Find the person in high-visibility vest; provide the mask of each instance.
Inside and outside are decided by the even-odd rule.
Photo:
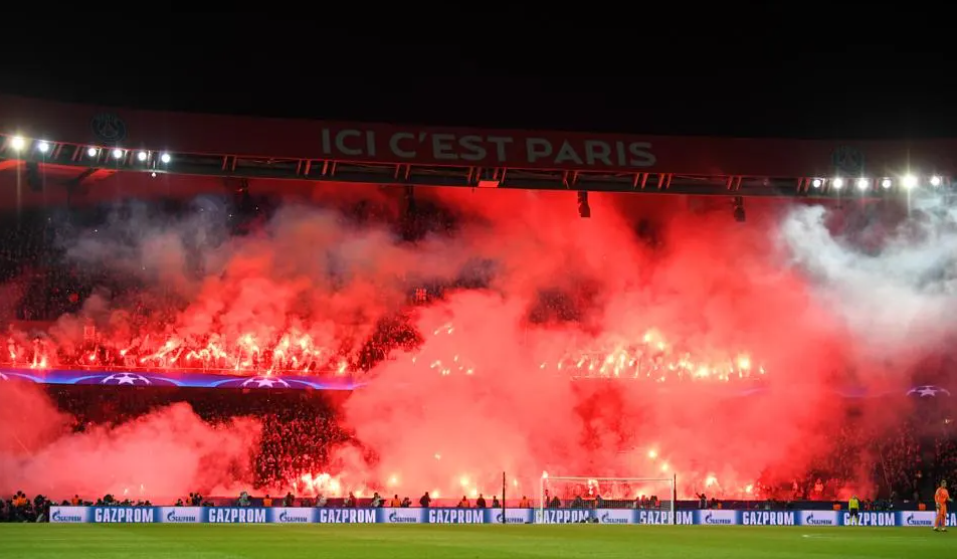
[[[859,520],[860,502],[856,496],[852,496],[848,503],[849,515],[849,519],[850,525],[859,525],[860,519]]]

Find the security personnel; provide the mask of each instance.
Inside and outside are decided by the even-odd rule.
[[[850,519],[850,525],[859,525],[859,516],[860,504],[858,499],[856,496],[852,496],[848,503]]]

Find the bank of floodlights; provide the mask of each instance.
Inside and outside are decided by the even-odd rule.
[[[852,183],[861,193],[879,185],[882,190],[889,190],[897,186],[906,191],[910,191],[923,185],[928,185],[932,187],[940,187],[946,182],[941,175],[933,175],[921,177],[909,173],[903,176],[895,177],[887,176],[875,178],[865,177],[853,178]],[[812,178],[809,183],[812,188],[816,189],[829,188],[836,191],[843,189],[848,183],[844,177],[836,176],[829,179],[821,177]]]
[[[32,139],[19,135],[7,136],[6,148],[13,152],[20,153],[35,151],[43,157],[53,151],[56,143],[45,139]],[[86,146],[81,149],[88,159],[96,160],[100,158],[101,153],[108,153],[111,158],[121,162],[126,159],[128,153],[134,153],[119,146],[106,147],[94,146]],[[135,152],[135,160],[140,163],[147,164],[153,159],[150,150],[139,150]],[[164,165],[172,163],[172,155],[166,152],[161,152],[156,159]]]

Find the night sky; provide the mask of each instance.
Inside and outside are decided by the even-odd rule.
[[[447,11],[417,15],[380,13],[382,21],[370,23],[336,14],[283,18],[257,15],[175,16],[160,12],[133,19],[64,20],[43,26],[15,25],[5,34],[6,56],[0,66],[0,91],[58,99],[162,109],[347,120],[669,134],[867,138],[957,136],[954,59],[946,30],[932,29],[935,9],[906,13],[914,4],[887,6],[852,3],[783,3],[761,8],[700,8],[698,4],[672,3],[673,13],[641,4],[639,14],[554,12],[545,15],[515,6],[504,12]]]

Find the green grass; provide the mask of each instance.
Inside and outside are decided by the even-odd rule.
[[[951,559],[957,556],[957,533],[939,534],[927,529],[901,528],[711,527],[602,526],[598,525],[547,526],[309,525],[101,525],[0,524],[0,558],[101,559],[242,559],[246,558],[281,559],[427,559],[443,557],[486,559],[512,557],[570,559],[579,558],[771,559],[802,558],[869,559],[882,558]]]

